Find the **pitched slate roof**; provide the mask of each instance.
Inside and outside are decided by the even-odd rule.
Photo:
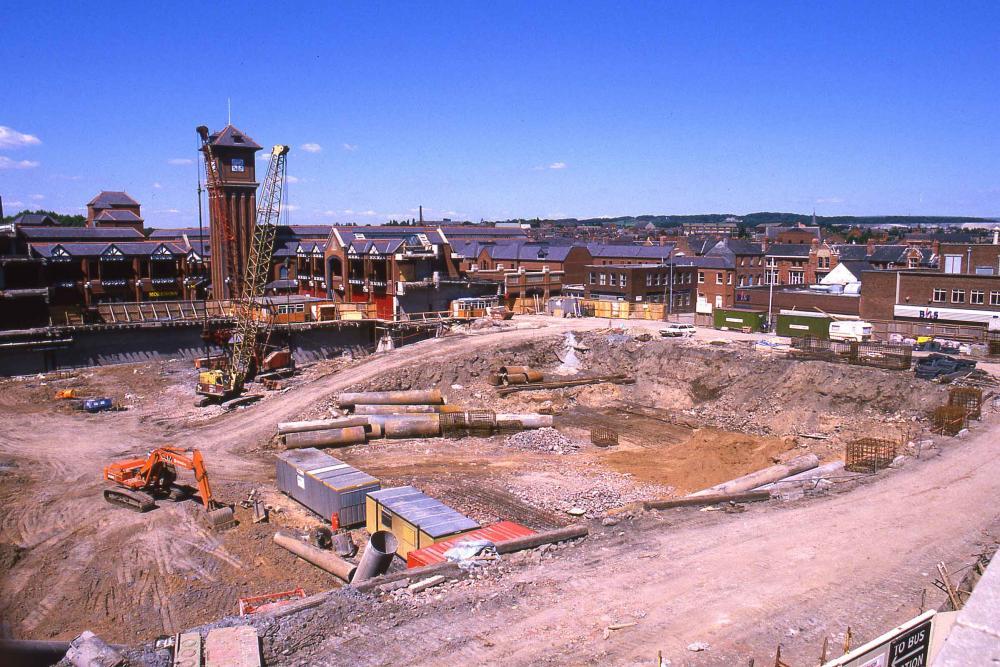
[[[526,242],[507,242],[487,246],[489,255],[494,260],[543,261],[563,262],[575,246],[570,245]]]
[[[23,213],[14,219],[13,224],[20,226],[59,225],[58,221],[46,214],[31,214]]]
[[[860,280],[862,272],[874,270],[874,267],[867,261],[852,261],[841,261],[839,265],[844,265],[846,269],[850,271],[854,276]]]
[[[716,245],[719,243],[719,240],[713,237],[689,236],[687,240],[688,246],[691,252],[695,255],[704,255]]]
[[[686,258],[689,264],[701,268],[728,269],[734,268],[734,264],[730,257],[719,255],[706,255],[704,256]]]
[[[56,250],[60,248],[73,257],[99,257],[117,247],[123,256],[140,257],[153,255],[162,246],[173,255],[182,255],[186,253],[185,249],[176,244],[151,241],[133,242],[94,243],[80,242],[50,243],[31,243],[30,246],[32,250],[42,257],[52,257],[59,254]]]
[[[631,259],[648,259],[663,260],[668,259],[675,248],[675,244],[670,243],[660,246],[628,245],[622,245],[591,243],[586,246],[594,258]]]
[[[841,261],[854,260],[863,260],[867,255],[867,246],[863,244],[837,244],[832,247],[840,254]]]
[[[142,218],[137,215],[133,212],[129,210],[124,210],[105,209],[98,215],[94,217],[96,221],[132,222],[142,222]]]
[[[737,255],[763,255],[764,253],[761,244],[748,241],[741,239],[733,239],[732,238],[721,241],[719,245],[724,244]]]
[[[440,228],[449,239],[453,241],[459,239],[487,238],[491,237],[499,239],[503,238],[516,239],[527,239],[527,232],[523,229],[506,227],[500,228],[482,225],[446,226],[442,225]]]
[[[229,124],[221,130],[210,135],[209,140],[212,146],[237,147],[259,149],[263,148],[251,138],[233,125]]]
[[[181,239],[185,234],[190,238],[197,238],[201,235],[198,227],[184,227],[182,228],[167,228],[155,229],[150,233],[148,238],[161,240],[166,239]],[[203,232],[204,237],[209,237],[209,227],[205,226]]]
[[[811,246],[804,244],[770,244],[764,254],[770,257],[801,257],[808,258]]]
[[[56,227],[44,226],[46,227],[20,227],[19,232],[30,241],[95,241],[100,240],[105,242],[116,241],[144,240],[144,236],[140,231],[130,227],[116,228],[97,228],[60,226]]]
[[[466,258],[471,258],[478,257],[482,249],[490,244],[474,240],[460,239],[456,240],[452,238],[451,243],[453,252]]]
[[[92,206],[95,208],[110,208],[114,206],[139,206],[139,203],[124,191],[102,191],[88,202],[88,206]]]
[[[384,226],[374,225],[372,226],[336,226],[332,227],[332,233],[340,238],[345,246],[350,245],[352,241],[359,237],[365,240],[376,239],[406,239],[421,234],[425,235],[430,244],[444,244],[446,241],[437,228],[429,227],[399,226]]]
[[[765,226],[765,237],[770,240],[776,239],[781,233],[789,231],[798,231],[809,232],[815,239],[821,239],[821,232],[819,226],[804,226],[772,225]]]

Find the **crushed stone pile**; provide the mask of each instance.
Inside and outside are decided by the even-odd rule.
[[[564,454],[579,451],[581,444],[568,438],[552,427],[544,427],[539,429],[522,431],[508,436],[505,440],[505,445],[524,451],[537,451]]]

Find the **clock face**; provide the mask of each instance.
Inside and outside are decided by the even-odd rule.
[[[245,172],[245,163],[244,159],[240,158],[233,158],[231,161],[231,168],[233,172]]]

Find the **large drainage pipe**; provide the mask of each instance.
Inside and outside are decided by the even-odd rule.
[[[441,426],[439,414],[413,414],[411,415],[369,415],[368,417],[373,426],[377,424],[381,427],[384,438],[436,437],[441,435]]]
[[[793,458],[784,464],[775,465],[697,492],[690,496],[703,496],[713,494],[733,494],[751,490],[761,486],[817,467],[819,463],[818,457],[814,453]]]
[[[342,418],[304,421],[284,422],[278,423],[277,430],[280,435],[294,433],[328,429],[333,428],[341,428],[353,426],[362,426],[368,423],[367,419],[360,417],[346,417]]]
[[[363,443],[367,440],[366,430],[364,426],[353,426],[344,428],[338,428],[285,434],[285,449],[293,449],[315,447],[342,446]]]
[[[437,405],[356,405],[354,409],[354,414],[359,415],[409,414],[416,413],[438,413],[443,406]]]
[[[291,536],[279,532],[274,534],[273,541],[280,546],[306,561],[336,576],[346,582],[350,582],[355,573],[356,569],[354,565],[332,553],[317,548]]]
[[[768,491],[779,492],[800,486],[805,486],[815,482],[817,479],[842,473],[844,468],[844,461],[834,461],[801,473],[795,474],[753,489],[756,491]]]
[[[340,395],[339,402],[341,406],[366,405],[394,405],[441,404],[445,402],[441,391],[437,389],[430,390],[413,390],[378,392],[364,392],[344,393]]]
[[[519,425],[522,428],[528,429],[548,427],[553,427],[553,415],[531,414],[511,414],[501,413],[496,415],[497,422],[509,426]]]
[[[390,567],[398,546],[398,541],[395,535],[389,531],[379,530],[372,534],[360,560],[352,580],[356,584],[384,574]]]
[[[496,551],[501,554],[536,548],[542,545],[586,537],[589,531],[588,526],[584,524],[578,524],[539,533],[496,543]]]

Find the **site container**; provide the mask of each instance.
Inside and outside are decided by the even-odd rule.
[[[411,486],[405,486],[370,492],[367,499],[366,528],[370,534],[378,530],[391,531],[398,539],[397,555],[405,559],[411,551],[463,534],[480,527],[478,523]]]
[[[379,480],[315,448],[305,448],[281,452],[277,455],[276,466],[277,485],[280,490],[331,523],[334,529],[364,524],[366,519],[366,494],[380,489]]]
[[[717,329],[734,329],[739,330],[747,328],[754,332],[758,332],[763,331],[764,325],[766,318],[766,313],[762,311],[715,308],[713,315],[713,326]]]
[[[832,320],[830,317],[820,314],[804,313],[788,313],[782,312],[777,316],[776,325],[776,333],[781,336],[792,337],[808,337],[820,339],[829,339],[829,326]]]
[[[464,534],[439,541],[429,546],[410,551],[407,556],[407,568],[424,566],[444,562],[445,558],[444,553],[457,544],[465,541],[476,540],[488,540],[495,544],[501,542],[534,534],[536,531],[511,521],[503,521],[481,528],[472,530]]]

